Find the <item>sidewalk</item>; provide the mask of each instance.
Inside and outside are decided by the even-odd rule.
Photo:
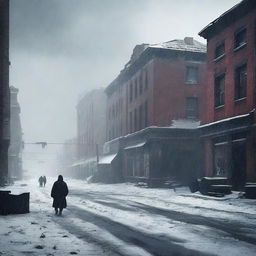
[[[66,231],[58,225],[58,221],[61,218],[65,219],[65,211],[63,217],[54,216],[53,208],[45,200],[40,193],[40,189],[32,191],[28,191],[27,187],[18,182],[18,183],[12,186],[4,188],[6,190],[11,190],[13,194],[16,194],[26,192],[32,192],[30,203],[30,213],[26,214],[0,216],[0,256],[39,255],[55,256],[76,255],[97,256],[104,255],[104,251],[78,238]]]

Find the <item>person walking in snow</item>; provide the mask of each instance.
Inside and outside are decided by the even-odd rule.
[[[44,177],[40,176],[38,181],[40,186],[41,188],[43,184],[43,178]]]
[[[45,188],[45,186],[47,181],[46,176],[43,176],[43,184]]]
[[[60,175],[58,176],[58,180],[54,182],[51,192],[51,196],[53,199],[53,203],[52,207],[55,208],[55,214],[58,215],[62,215],[62,213],[63,209],[67,207],[66,197],[68,194],[68,187],[66,183],[66,182],[63,181],[63,177],[64,176]]]

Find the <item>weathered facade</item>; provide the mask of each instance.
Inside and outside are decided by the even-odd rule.
[[[186,184],[198,175],[201,171],[199,158],[201,154],[196,128],[199,124],[202,117],[204,106],[203,96],[204,78],[206,66],[206,46],[187,36],[184,40],[173,40],[165,43],[154,45],[143,44],[135,47],[131,58],[119,75],[106,89],[107,97],[107,141],[106,145],[116,145],[119,140],[119,149],[114,153],[106,153],[99,164],[99,169],[104,168],[112,175],[120,176],[127,180],[143,180],[150,183],[154,180],[163,180],[169,178],[176,179]]]
[[[198,129],[166,128],[149,127],[145,129],[125,137],[125,146],[123,150],[124,172],[124,177],[128,180],[139,180],[146,181],[152,186],[157,183],[169,179],[180,182],[183,184],[188,184],[197,177],[201,176],[202,171],[201,168],[202,155],[200,142],[198,139]]]
[[[11,108],[10,111],[11,116],[10,121],[10,144],[8,153],[9,157],[8,166],[9,164],[9,176],[11,180],[16,179],[21,179],[22,177],[22,131],[20,117],[20,106],[17,99],[18,92],[19,90],[11,85],[10,90],[10,104]]]
[[[202,96],[206,63],[206,46],[187,36],[184,40],[174,40],[160,44],[154,45],[139,45],[135,47],[131,58],[119,75],[106,89],[107,97],[107,140],[109,140],[135,132],[150,126],[157,126],[166,127],[171,126],[173,120],[182,119],[187,119],[200,120],[202,116],[203,104],[203,96]]]
[[[256,167],[255,156],[256,150],[255,145],[256,141],[255,136],[255,117],[256,67],[255,63],[256,49],[255,43],[256,39],[255,27],[256,25],[256,2],[253,0],[245,0],[240,3],[229,10],[211,23],[198,34],[207,39],[207,76],[206,99],[207,103],[203,120],[204,125],[201,128],[202,136],[205,146],[205,175],[210,176],[224,176],[230,178],[235,188],[242,187],[247,181],[256,181]]]
[[[9,0],[0,0],[0,186],[8,182],[8,151],[10,136],[10,127],[9,123],[10,119],[10,98],[9,100],[10,95],[9,90],[9,63],[10,65],[9,58]]]
[[[202,146],[199,137],[199,129],[157,127],[148,127],[132,134],[126,136],[120,137],[105,143],[104,148],[104,155],[100,160],[98,165],[99,173],[103,181],[115,182],[120,181],[139,181],[146,182],[151,186],[161,184],[168,179],[174,181],[184,184],[188,184],[193,180],[202,175]]]

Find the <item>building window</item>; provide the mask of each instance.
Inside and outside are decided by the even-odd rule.
[[[234,37],[234,48],[236,49],[241,47],[245,45],[246,43],[246,28],[244,27],[242,28],[241,28],[235,32]]]
[[[235,69],[235,100],[236,100],[247,97],[246,96],[247,78],[247,66],[248,65],[244,64]]]
[[[219,176],[226,177],[228,176],[228,143],[226,142],[222,142],[214,144],[214,166],[215,176]]]
[[[131,103],[133,99],[133,85],[131,81],[130,86],[130,91],[129,89],[130,93],[129,97],[130,95],[129,100]]]
[[[146,128],[148,125],[148,104],[146,100],[144,107],[144,119],[145,117],[144,122]]]
[[[115,116],[115,112],[114,105],[112,105],[112,116],[113,120]]]
[[[142,129],[143,127],[143,105],[140,105],[139,108],[139,129]]]
[[[109,119],[111,119],[111,106],[109,109]]]
[[[143,81],[142,74],[141,72],[139,79],[139,94],[141,95],[143,91]]]
[[[186,117],[189,118],[194,119],[198,118],[198,98],[194,97],[190,97],[186,98]]]
[[[138,88],[137,79],[135,79],[135,87],[134,92],[135,90],[134,95],[135,93],[134,98],[136,99],[138,95]]]
[[[225,54],[225,44],[223,40],[222,42],[221,42],[216,45],[215,52],[215,59],[219,58]]]
[[[132,110],[129,115],[130,115],[130,119],[129,117],[130,121],[130,133],[134,132],[133,131],[133,119]]]
[[[134,112],[134,131],[137,131],[137,109],[135,109]]]
[[[221,74],[221,75],[215,77],[215,107],[221,106],[224,105],[225,93],[225,74]]]
[[[192,84],[196,84],[198,80],[198,68],[196,67],[187,67],[186,76],[186,83]]]
[[[146,69],[145,72],[145,91],[148,87],[148,73]]]

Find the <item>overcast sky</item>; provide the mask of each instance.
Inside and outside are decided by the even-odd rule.
[[[135,44],[148,43],[157,43],[174,39],[182,39],[186,36],[191,36],[204,43],[204,39],[198,36],[199,31],[225,11],[240,1],[238,0],[104,0],[10,0],[11,4],[10,27],[10,58],[11,62],[10,77],[11,85],[20,89],[19,96],[21,107],[21,115],[25,141],[62,141],[75,136],[76,128],[76,105],[78,96],[94,88],[107,86],[118,74],[130,57]]]

